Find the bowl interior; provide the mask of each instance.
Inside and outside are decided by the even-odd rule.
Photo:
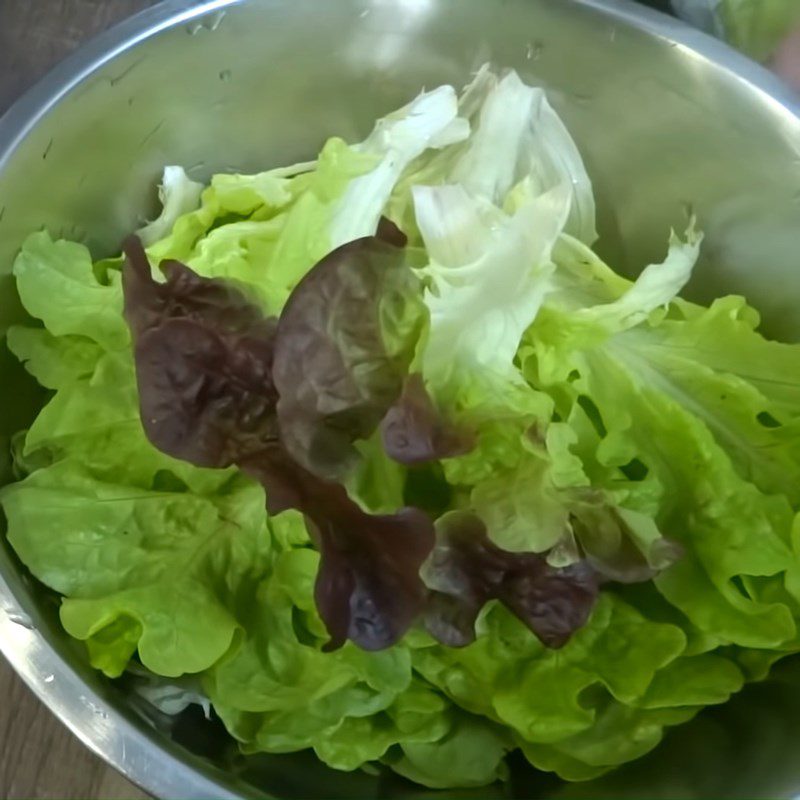
[[[669,228],[683,229],[693,213],[708,236],[691,294],[699,300],[737,291],[763,311],[767,332],[799,340],[800,268],[800,125],[782,88],[755,65],[683,25],[620,0],[336,0],[218,0],[186,11],[186,2],[168,2],[126,23],[69,61],[0,121],[0,332],[22,316],[9,271],[23,237],[44,225],[54,234],[86,242],[97,257],[118,251],[121,239],[154,209],[156,182],[165,164],[183,164],[196,179],[218,171],[256,171],[312,157],[329,135],[361,139],[375,119],[427,87],[446,82],[460,85],[485,61],[517,69],[525,80],[546,87],[579,144],[596,187],[600,211],[600,255],[630,275],[664,256]],[[143,716],[120,687],[105,683],[86,666],[82,651],[61,632],[52,596],[30,580],[5,544],[0,550],[0,599],[31,626],[0,622],[10,657],[26,678],[82,735],[148,789],[169,796],[220,796],[264,791],[282,797],[376,797],[424,794],[394,776],[332,773],[307,754],[242,758],[218,728],[189,713],[175,722]],[[789,796],[800,788],[800,666],[787,662],[770,683],[751,687],[727,707],[711,710],[671,734],[652,756],[597,783],[569,786],[512,762],[511,796],[615,797],[626,796],[702,797]],[[0,482],[9,479],[7,439],[31,420],[44,397],[0,344]],[[76,692],[103,708],[107,724],[88,725],[69,699]],[[118,751],[120,735],[139,741],[138,760]],[[42,681],[51,665],[66,676],[63,691]],[[463,796],[488,797],[484,790]]]

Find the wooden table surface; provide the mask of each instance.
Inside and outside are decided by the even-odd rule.
[[[60,798],[120,800],[139,800],[146,796],[87,750],[18,679],[4,660],[0,656],[0,798]],[[0,113],[41,76],[89,37],[123,18],[152,4],[155,0],[0,0]]]

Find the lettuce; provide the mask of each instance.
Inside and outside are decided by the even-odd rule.
[[[737,581],[780,575],[793,566],[789,538],[796,498],[797,440],[786,430],[798,413],[783,406],[784,393],[793,394],[792,380],[781,359],[797,357],[797,348],[768,342],[753,329],[754,315],[736,298],[723,299],[707,310],[676,302],[665,315],[642,302],[650,315],[633,328],[619,312],[647,278],[648,272],[614,300],[575,310],[565,289],[528,330],[522,356],[524,373],[560,396],[559,413],[564,419],[585,420],[575,449],[584,450],[594,466],[593,486],[623,489],[623,505],[647,514],[686,550],[683,559],[655,579],[660,591],[700,629],[728,644],[775,649],[794,639],[796,627],[789,607],[737,588]],[[742,370],[736,375],[736,343],[752,354],[753,376]],[[669,260],[659,269],[684,271],[680,261]],[[716,354],[723,340],[729,355],[720,361]]]
[[[8,330],[7,346],[50,394],[34,423],[12,439],[15,483],[0,490],[10,544],[33,574],[60,595],[64,629],[85,644],[92,664],[111,677],[138,670],[139,693],[167,713],[209,703],[245,753],[312,750],[328,765],[344,771],[379,765],[432,788],[476,787],[507,779],[506,754],[517,749],[533,766],[574,782],[593,779],[654,749],[667,731],[769,674],[776,661],[800,648],[800,347],[762,337],[757,313],[740,297],[720,298],[706,309],[678,297],[696,268],[703,237],[694,227],[670,239],[665,258],[629,282],[594,255],[595,211],[590,181],[577,148],[542,91],[482,67],[460,97],[450,86],[426,92],[386,118],[358,145],[331,138],[315,161],[248,175],[216,175],[202,191],[177,167],[164,172],[161,216],[125,244],[125,256],[94,263],[85,247],[33,233],[13,270],[30,322]]]
[[[536,316],[545,294],[552,265],[550,253],[566,222],[570,198],[562,187],[526,201],[511,217],[496,207],[471,195],[460,185],[437,187],[419,187],[414,191],[417,219],[431,262],[426,269],[431,285],[425,297],[431,318],[428,338],[422,359],[423,376],[436,383],[446,383],[453,372],[458,382],[458,372],[482,369],[510,375],[522,334]]]
[[[732,44],[758,59],[765,60],[771,56],[780,42],[800,20],[800,9],[790,0],[762,0],[758,2],[751,0],[726,0],[723,6],[722,15],[727,35]]]
[[[732,45],[763,62],[773,55],[780,41],[800,19],[800,10],[794,0],[673,0],[674,9],[683,17],[727,39]]]
[[[69,634],[89,642],[92,663],[111,676],[119,676],[136,650],[143,665],[158,674],[173,677],[208,669],[230,648],[239,625],[229,603],[262,575],[272,544],[260,509],[263,500],[257,488],[242,484],[215,501],[180,491],[150,491],[103,482],[88,475],[80,464],[67,458],[36,472],[2,498],[8,520],[12,545],[38,577],[67,598],[61,606],[61,619]],[[63,532],[58,538],[47,534],[55,529]]]
[[[85,337],[108,350],[123,350],[130,339],[122,316],[122,288],[118,273],[112,273],[109,284],[101,283],[95,274],[89,251],[82,245],[65,241],[54,242],[46,231],[28,237],[15,263],[14,270],[20,298],[30,315],[42,321],[50,334],[57,337],[69,335]]]
[[[198,207],[203,189],[203,185],[190,180],[183,168],[176,166],[165,167],[163,181],[159,189],[159,197],[162,204],[162,211],[158,218],[139,230],[138,234],[145,245],[153,244],[165,238],[169,235],[179,218],[193,211]]]
[[[279,397],[277,412],[283,442],[296,460],[313,472],[332,478],[346,473],[355,456],[354,442],[369,438],[400,394],[425,318],[425,309],[420,299],[420,282],[405,262],[404,239],[390,223],[376,238],[361,238],[337,248],[310,271],[296,288],[282,313],[277,330],[272,372]],[[397,244],[392,242],[392,235],[399,237]]]
[[[339,649],[348,638],[370,651],[392,646],[404,635],[425,603],[425,589],[418,572],[433,545],[433,523],[421,510],[407,507],[389,515],[370,515],[355,503],[340,484],[327,478],[328,461],[336,459],[330,440],[345,452],[350,440],[369,434],[381,418],[370,419],[372,404],[386,411],[401,387],[397,369],[403,355],[390,342],[404,342],[414,333],[416,314],[385,314],[398,291],[402,307],[409,280],[401,249],[378,236],[361,238],[338,248],[314,267],[291,297],[279,321],[267,317],[237,288],[219,279],[203,278],[178,261],[166,260],[159,265],[165,281],[156,281],[144,250],[136,236],[126,241],[123,273],[125,316],[132,332],[142,425],[148,440],[161,452],[199,467],[225,469],[235,466],[265,486],[267,510],[274,515],[292,508],[303,511],[321,555],[314,596],[331,638],[325,649]],[[347,318],[356,311],[367,318],[362,322]],[[312,359],[310,379],[303,358]]]

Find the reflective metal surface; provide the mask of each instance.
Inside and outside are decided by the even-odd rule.
[[[202,5],[170,1],[119,26],[68,61],[0,120],[0,329],[21,315],[9,274],[13,257],[26,233],[41,227],[87,242],[97,255],[107,254],[153,208],[156,180],[164,163],[183,163],[196,178],[217,170],[256,170],[309,157],[327,136],[361,137],[374,119],[427,85],[464,82],[471,70],[487,60],[519,70],[523,78],[547,87],[584,153],[599,196],[602,255],[631,273],[664,253],[668,226],[682,227],[692,211],[707,234],[705,257],[692,291],[700,298],[731,291],[745,293],[764,313],[769,331],[800,339],[800,130],[794,98],[762,69],[681,23],[621,0],[220,0]],[[84,741],[143,787],[162,797],[233,797],[266,793],[282,797],[389,797],[415,791],[398,779],[330,772],[305,755],[243,759],[235,755],[219,731],[190,716],[163,730],[141,715],[121,690],[90,672],[81,651],[59,631],[53,598],[29,580],[6,547],[0,548],[0,641],[4,652],[32,688]],[[647,760],[595,785],[572,787],[514,766],[512,796],[787,797],[800,793],[800,676],[790,663],[777,682],[752,688],[727,708],[710,712],[687,728],[678,730]],[[0,347],[0,481],[8,478],[4,439],[34,415],[41,396]]]

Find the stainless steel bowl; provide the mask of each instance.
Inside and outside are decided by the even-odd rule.
[[[0,331],[22,315],[9,273],[22,237],[45,224],[54,233],[84,240],[97,255],[111,253],[154,204],[154,186],[163,164],[180,162],[197,178],[215,171],[260,169],[309,157],[331,133],[357,139],[377,117],[427,85],[463,81],[484,60],[518,69],[525,79],[547,86],[583,150],[600,199],[601,254],[631,273],[663,252],[666,228],[683,225],[691,208],[708,234],[694,294],[702,299],[729,292],[743,292],[763,311],[769,332],[800,339],[800,123],[794,97],[761,68],[676,21],[622,0],[220,0],[201,4],[172,0],[141,14],[96,40],[29,93],[0,122]],[[241,758],[218,728],[190,715],[168,724],[135,705],[126,691],[90,671],[81,648],[60,631],[51,594],[30,579],[3,541],[0,551],[0,635],[3,652],[35,692],[84,742],[144,788],[161,797],[349,797],[426,796],[396,778],[334,773],[307,755]],[[791,662],[769,683],[752,687],[726,707],[710,711],[672,734],[652,756],[596,784],[569,786],[513,764],[512,797],[788,797],[800,794],[800,672]],[[0,346],[0,481],[8,478],[2,439],[29,422],[41,400],[39,392]]]

